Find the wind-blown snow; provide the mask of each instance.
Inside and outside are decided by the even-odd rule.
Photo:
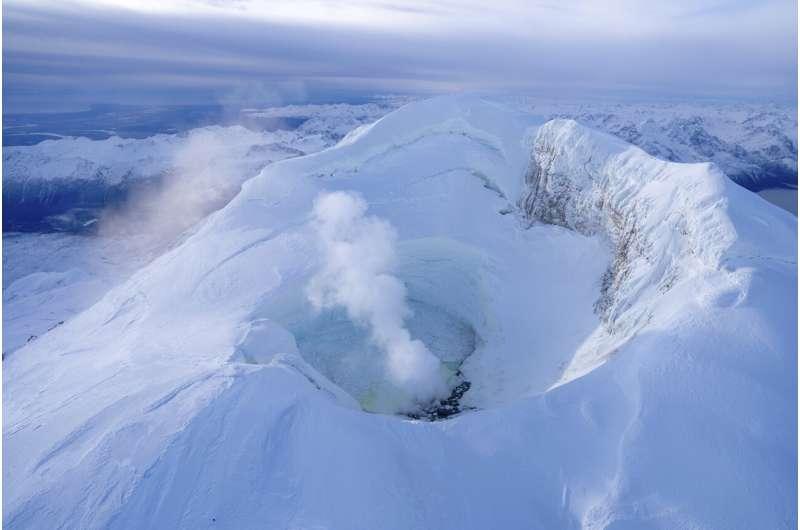
[[[340,191],[322,195],[315,200],[313,211],[316,229],[320,237],[324,266],[311,280],[308,289],[309,299],[317,310],[340,306],[345,308],[351,319],[369,326],[371,338],[385,354],[389,377],[409,398],[399,405],[400,410],[411,410],[446,394],[439,361],[420,340],[412,339],[404,321],[410,314],[406,299],[406,287],[390,272],[394,266],[396,233],[390,225],[381,219],[366,216],[367,203],[357,195]]]
[[[796,218],[729,181],[714,165],[665,163],[613,137],[561,120],[548,123],[493,102],[469,97],[450,97],[415,103],[390,114],[333,149],[268,165],[226,206],[206,219],[183,243],[146,266],[90,308],[17,351],[4,362],[4,516],[8,528],[255,528],[782,528],[796,525],[797,312]],[[390,223],[396,232],[396,277],[405,287],[411,314],[404,325],[444,363],[473,384],[461,400],[464,412],[444,422],[413,421],[397,415],[365,413],[356,405],[384,400],[386,371],[369,333],[334,311],[319,315],[307,300],[306,287],[325,265],[313,210],[318,195],[339,191],[359,192],[371,215]]]
[[[123,220],[127,232],[135,224],[131,218],[145,217],[144,226],[135,226],[138,231],[152,228],[165,229],[170,226],[191,224],[199,214],[206,215],[232,198],[242,183],[271,162],[322,150],[335,144],[354,128],[374,121],[393,109],[397,103],[388,101],[382,104],[290,106],[242,113],[244,122],[264,114],[272,118],[301,116],[307,119],[295,129],[266,131],[248,129],[242,126],[211,126],[198,128],[179,134],[159,134],[143,139],[112,137],[104,140],[70,137],[46,141],[30,146],[17,146],[4,148],[3,183],[5,228],[28,230],[50,227],[60,230],[80,231],[93,222],[101,209],[122,209],[122,220],[115,210],[112,225],[115,230]]]

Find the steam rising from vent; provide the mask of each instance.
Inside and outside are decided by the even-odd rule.
[[[392,226],[384,220],[366,215],[367,205],[359,195],[349,192],[334,192],[318,195],[313,208],[314,224],[319,236],[323,260],[322,269],[312,278],[307,291],[309,300],[316,309],[343,307],[351,319],[368,327],[373,341],[385,354],[389,379],[419,405],[445,396],[447,391],[439,361],[421,341],[412,339],[404,321],[410,312],[406,302],[406,286],[390,273],[395,260],[396,234]]]
[[[139,250],[154,250],[164,245],[174,243],[178,236],[213,211],[225,205],[240,189],[244,168],[238,166],[228,153],[229,147],[215,130],[197,129],[188,133],[185,143],[175,152],[171,171],[159,182],[145,185],[133,192],[122,208],[106,211],[100,220],[100,234],[108,236],[135,236],[136,242],[144,248]]]

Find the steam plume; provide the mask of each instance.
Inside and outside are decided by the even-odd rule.
[[[308,288],[308,298],[315,308],[344,307],[351,319],[368,326],[372,340],[386,355],[387,370],[390,380],[420,405],[445,395],[446,389],[438,360],[421,341],[412,339],[404,321],[410,312],[406,302],[406,288],[391,272],[395,257],[396,234],[392,226],[384,220],[366,215],[367,205],[359,195],[349,192],[335,192],[318,195],[313,208],[314,223],[319,236],[324,262],[322,269],[312,279]]]
[[[197,129],[188,133],[185,142],[174,152],[171,171],[158,182],[145,185],[133,191],[123,207],[105,212],[100,221],[100,234],[105,235],[135,237],[142,250],[153,250],[175,241],[179,235],[211,212],[225,205],[238,191],[247,170],[228,154],[229,146],[216,130]]]

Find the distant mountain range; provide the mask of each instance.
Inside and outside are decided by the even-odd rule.
[[[512,102],[520,107],[548,118],[570,118],[590,127],[615,135],[625,141],[640,147],[650,154],[665,160],[679,162],[715,162],[732,180],[753,191],[779,187],[797,188],[797,107],[771,104],[735,103],[673,103],[585,103],[546,101],[516,97]]]

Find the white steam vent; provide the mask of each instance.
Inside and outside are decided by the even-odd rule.
[[[407,301],[405,285],[392,273],[396,258],[396,231],[386,220],[366,215],[367,204],[358,194],[347,192],[321,193],[316,199],[313,210],[314,222],[323,259],[322,269],[311,279],[307,290],[308,298],[316,310],[342,308],[353,321],[368,328],[370,339],[384,353],[387,376],[407,397],[410,406],[427,403],[447,396],[448,390],[440,361],[423,342],[412,338],[405,321],[411,314]]]

